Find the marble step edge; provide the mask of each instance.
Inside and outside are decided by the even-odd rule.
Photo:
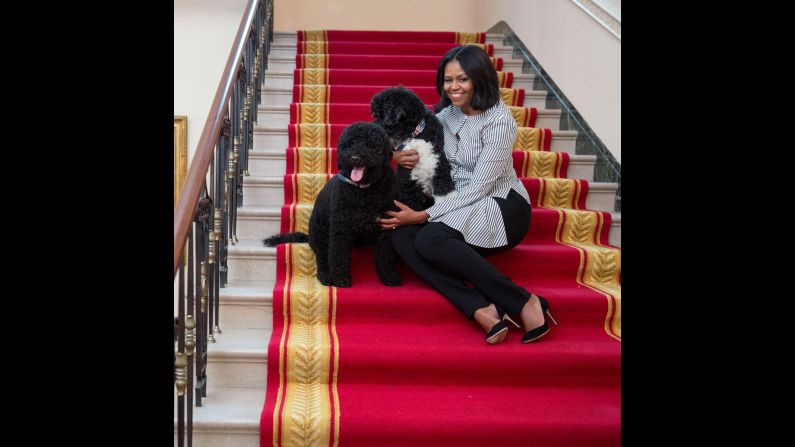
[[[269,290],[260,290],[247,294],[243,294],[234,291],[230,291],[225,288],[220,288],[220,305],[241,305],[245,306],[250,305],[271,305],[273,301],[272,291],[273,293],[273,286]]]
[[[264,105],[260,105],[257,109],[258,113],[266,113],[283,114],[290,115],[290,106],[282,106]],[[561,116],[562,110],[560,109],[541,109],[537,108],[537,119],[542,117],[549,118],[557,118]]]
[[[287,72],[277,71],[272,71],[268,70],[265,74],[266,79],[281,78],[285,78],[294,79],[294,72],[292,71]],[[513,82],[519,82],[524,81],[531,82],[535,79],[536,75],[531,73],[513,73]],[[436,71],[434,70],[424,70],[427,71]]]
[[[288,88],[274,87],[262,87],[262,93],[263,97],[268,94],[283,95],[288,95],[293,96],[293,91],[292,87]],[[529,99],[534,99],[543,100],[547,98],[547,94],[546,90],[525,90],[524,92],[525,102]],[[346,103],[340,103],[343,104],[348,104]],[[263,105],[265,102],[263,100]],[[264,106],[261,105],[260,108]]]
[[[269,68],[276,64],[283,65],[288,65],[293,64],[293,68],[296,61],[295,57],[283,56],[269,56],[268,61],[268,66]],[[521,70],[523,65],[523,59],[508,59],[506,60],[503,56],[503,66],[502,71],[507,71],[506,68],[511,67],[512,69]],[[306,55],[314,55],[312,54],[303,54]],[[507,47],[503,50],[507,51]],[[431,57],[440,58],[435,56]],[[496,57],[502,57],[501,55]]]
[[[280,176],[256,176],[252,175],[244,178],[244,185],[251,185],[277,187],[283,186],[284,181],[284,177]],[[594,182],[588,182],[589,191],[614,191],[618,189],[618,183]],[[576,155],[570,157],[578,157],[577,161],[581,164],[587,163],[592,160],[595,161],[595,155]],[[270,215],[270,211],[260,210],[261,213],[269,213],[266,215]],[[585,160],[586,156],[589,160]]]
[[[284,181],[283,177],[267,176],[255,176],[250,176],[244,178],[244,185],[273,186],[278,187],[282,186]],[[594,182],[588,182],[588,191],[598,191],[602,192],[607,191],[611,191],[615,192],[618,188],[618,183]],[[589,157],[595,157],[594,155]]]
[[[297,31],[273,31],[273,42],[280,41],[287,41],[295,43],[297,42]],[[497,33],[486,33],[486,41],[502,40],[504,38],[503,34]]]
[[[281,207],[255,206],[244,206],[238,208],[237,214],[240,219],[241,217],[254,220],[281,220]],[[226,295],[229,302],[234,301],[242,304],[261,301],[266,294],[268,294],[267,298],[272,300],[272,296],[268,295],[272,292],[272,285],[258,289],[256,292],[246,292],[238,294],[227,289],[221,289],[221,296],[223,300]],[[611,221],[613,225],[621,226],[621,212],[611,212]],[[589,156],[585,155],[579,157],[590,157],[595,159],[595,156]]]
[[[261,389],[241,387],[218,387],[207,391],[208,395],[203,398],[203,407],[193,408],[193,423],[194,433],[252,434],[259,436],[260,416],[265,400],[265,390]],[[175,432],[177,428],[176,411],[175,412]]]
[[[293,90],[292,88],[284,88],[276,87],[266,86],[262,88],[261,94],[277,94],[288,95],[292,96]],[[546,99],[547,95],[548,95],[547,91],[541,90],[525,90],[525,100],[533,98],[538,99]]]
[[[297,40],[290,42],[281,40],[277,42],[274,38],[270,45],[270,50],[297,50]],[[493,40],[499,40],[500,42],[486,42],[493,45],[495,54],[498,52],[505,52],[512,51],[513,47],[505,45],[501,42],[502,40],[503,36],[499,34],[499,38]],[[273,56],[269,56],[269,58]]]
[[[258,159],[284,161],[286,158],[285,150],[276,150],[269,149],[265,150],[251,150],[249,153],[249,160],[253,158]],[[573,155],[569,155],[570,160],[569,165],[578,164],[595,164],[597,157],[596,155],[579,155],[575,154]],[[262,212],[266,212],[266,210],[259,210]]]
[[[193,426],[194,442],[197,434],[215,434],[238,435],[257,435],[259,438],[260,430],[260,423],[259,418],[250,421],[232,420],[204,420],[196,417],[194,412]],[[176,432],[178,426],[175,420],[174,428]]]
[[[255,134],[287,134],[289,130],[285,127],[281,126],[276,127],[260,125],[255,125],[253,130]],[[552,130],[552,139],[576,139],[579,132],[572,130]]]

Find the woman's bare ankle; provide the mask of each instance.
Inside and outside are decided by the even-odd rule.
[[[488,306],[478,309],[474,312],[473,317],[481,326],[487,333],[496,323],[500,322],[496,307],[493,303]]]
[[[520,316],[525,327],[525,330],[528,331],[540,326],[544,323],[544,318],[539,299],[535,294],[531,294],[531,297],[521,310]]]

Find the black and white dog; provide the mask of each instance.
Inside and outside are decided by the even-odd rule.
[[[375,245],[374,254],[377,274],[382,283],[388,286],[397,286],[402,283],[397,268],[397,254],[391,243],[392,231],[382,231],[376,219],[384,217],[387,210],[397,210],[393,202],[397,196],[395,175],[391,165],[391,148],[389,139],[382,128],[373,123],[355,122],[344,129],[337,143],[338,174],[328,181],[316,197],[308,225],[308,234],[298,232],[277,234],[262,240],[267,247],[286,242],[308,242],[316,258],[318,280],[326,286],[348,287],[352,285],[350,269],[353,246],[360,243]]]
[[[412,90],[402,87],[388,87],[371,98],[371,112],[375,123],[382,127],[389,136],[395,150],[416,149],[420,159],[413,169],[406,169],[398,165],[396,171],[398,186],[398,200],[415,210],[423,210],[434,204],[436,200],[443,200],[454,195],[454,185],[451,175],[451,166],[444,153],[444,135],[442,125],[432,112]]]

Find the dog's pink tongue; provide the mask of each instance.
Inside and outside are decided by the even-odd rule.
[[[351,179],[356,182],[360,181],[362,179],[364,172],[365,168],[363,167],[353,167],[351,173]]]

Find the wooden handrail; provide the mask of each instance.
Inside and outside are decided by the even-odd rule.
[[[187,175],[184,186],[174,212],[174,274],[176,274],[188,232],[199,198],[222,124],[243,53],[247,37],[250,33],[259,0],[250,0],[246,11],[241,20],[240,26],[218,87]]]

